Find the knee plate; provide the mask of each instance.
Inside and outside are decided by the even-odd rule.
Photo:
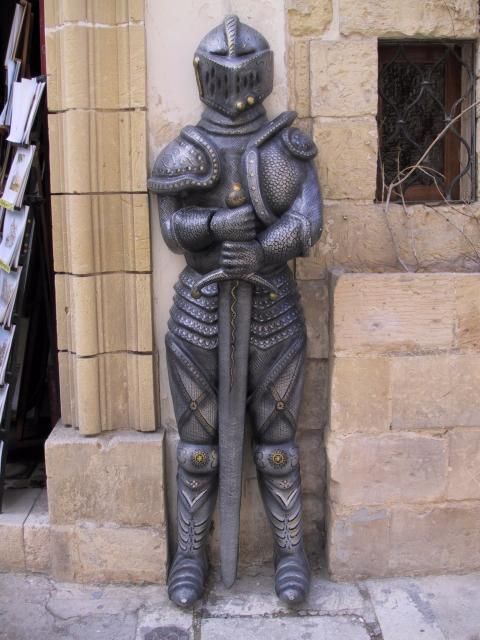
[[[218,447],[213,445],[206,445],[186,443],[181,441],[178,445],[177,450],[177,458],[180,468],[192,474],[215,474],[218,470]]]
[[[299,458],[298,447],[292,442],[276,445],[257,445],[254,450],[254,459],[258,470],[266,475],[276,477],[282,477],[287,475],[294,471],[298,470],[299,466]]]

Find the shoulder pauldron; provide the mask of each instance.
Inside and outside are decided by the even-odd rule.
[[[148,181],[148,189],[156,193],[171,194],[186,190],[197,189],[209,189],[218,181],[220,172],[218,152],[209,138],[197,128],[192,126],[184,127],[179,136],[164,148],[156,159],[151,178]]]
[[[305,132],[300,129],[295,127],[291,127],[283,130],[281,134],[282,141],[292,155],[300,159],[309,160],[315,157],[317,153],[317,147],[311,138]]]

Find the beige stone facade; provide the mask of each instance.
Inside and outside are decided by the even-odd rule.
[[[477,511],[474,470],[478,454],[476,430],[480,429],[480,418],[474,387],[479,381],[478,349],[480,276],[456,273],[480,271],[480,208],[478,203],[436,206],[375,203],[378,144],[375,118],[377,111],[378,40],[382,38],[473,39],[478,38],[478,3],[473,0],[417,3],[326,0],[318,2],[294,2],[288,12],[290,64],[289,103],[313,134],[319,148],[318,167],[326,200],[324,234],[307,259],[297,260],[296,273],[302,288],[306,280],[311,290],[324,291],[329,272],[335,274],[326,300],[330,313],[329,341],[324,339],[323,353],[328,353],[330,378],[326,457],[327,463],[327,551],[329,571],[337,579],[371,576],[463,570],[479,566]],[[331,13],[327,24],[312,16]]]
[[[308,337],[305,396],[298,437],[302,458],[308,553],[321,554],[326,538],[329,567],[334,578],[465,570],[480,567],[479,508],[480,414],[477,399],[480,376],[480,210],[478,202],[437,206],[375,203],[378,146],[377,115],[378,40],[383,38],[478,39],[478,2],[474,0],[414,1],[386,0],[215,0],[169,3],[152,0],[45,0],[54,258],[62,419],[47,443],[48,515],[44,496],[26,517],[15,516],[1,526],[0,557],[11,558],[11,568],[49,571],[61,579],[105,581],[164,581],[169,545],[174,545],[176,428],[169,393],[163,342],[174,281],[184,262],[166,249],[160,234],[155,200],[146,194],[146,179],[158,151],[187,123],[195,123],[201,111],[191,63],[193,49],[204,33],[232,11],[265,34],[276,55],[275,91],[266,103],[271,116],[290,107],[298,112],[297,125],[311,133],[319,148],[317,163],[325,200],[323,236],[308,257],[296,261],[295,270],[305,309]],[[241,562],[256,563],[270,558],[270,536],[257,489],[255,470],[248,450],[245,456],[241,545]],[[212,546],[216,559],[216,526]]]
[[[480,378],[480,343],[478,338],[480,291],[480,276],[476,274],[343,274],[334,282],[333,289],[330,418],[327,441],[327,456],[329,463],[329,532],[328,551],[330,571],[337,578],[364,577],[370,575],[400,575],[433,571],[468,570],[480,567],[480,530],[474,520],[480,506],[480,475],[478,471],[480,408],[476,391]],[[372,544],[375,548],[375,569],[371,567]]]

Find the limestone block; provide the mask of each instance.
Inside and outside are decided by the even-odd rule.
[[[327,454],[329,469],[329,486],[330,500],[341,505],[380,505],[393,502],[428,502],[444,498],[446,490],[448,458],[447,438],[438,435],[400,434],[388,434],[382,435],[371,435],[355,434],[345,437],[341,437],[330,435],[327,439]]]
[[[78,426],[76,389],[76,369],[74,365],[75,361],[73,355],[67,352],[57,352],[60,386],[60,401],[62,420],[64,424]],[[101,428],[96,431],[94,429],[93,433],[100,432]]]
[[[152,352],[151,293],[151,276],[147,274],[125,273],[112,273],[92,276],[77,276],[56,274],[57,339],[59,349],[69,351],[83,357],[116,351]]]
[[[451,500],[457,500],[480,499],[480,429],[453,429],[449,434],[449,462],[448,485],[447,497]]]
[[[98,28],[75,24],[67,24],[58,30],[48,31],[46,35],[46,49],[48,76],[48,107],[51,112],[75,108],[87,109],[92,108],[115,109],[141,108],[146,106],[145,83],[145,37],[143,24],[135,24]]]
[[[114,271],[149,271],[151,267],[148,199],[146,194],[124,194],[73,195],[57,195],[52,197],[52,215],[54,262],[56,272],[82,275]]]
[[[288,18],[288,25],[289,31],[292,36],[303,36],[316,37],[322,35],[330,23],[333,15],[332,0],[288,0],[287,4]]]
[[[387,212],[382,204],[362,204],[343,201],[339,202],[328,202],[324,207],[324,231],[321,239],[312,249],[309,257],[296,260],[297,278],[316,279],[324,277],[327,269],[342,268],[351,271],[379,271],[408,269],[412,271],[478,271],[480,262],[476,252],[480,245],[479,204],[437,207],[422,205],[409,206],[405,209],[399,205],[390,205]]]
[[[0,521],[0,571],[25,571],[25,561],[23,539],[23,533],[22,526],[17,524],[4,522]]]
[[[480,501],[466,501],[459,503],[450,503],[393,509],[391,520],[389,573],[395,575],[473,571],[480,569]]]
[[[146,191],[146,117],[144,111],[126,111],[118,112],[73,110],[49,115],[49,129],[51,172],[51,193],[76,193]]]
[[[330,117],[376,115],[378,106],[378,96],[377,87],[378,69],[377,38],[361,39],[330,41],[313,40],[310,46],[312,88],[311,86],[312,116],[332,116]]]
[[[32,508],[40,493],[40,489],[17,489],[13,490],[6,490],[3,497],[2,512],[0,515],[0,571],[25,571],[25,560],[23,530],[24,524]]]
[[[302,487],[304,492],[323,497],[325,489],[326,463],[325,456],[325,450],[323,440],[323,430],[310,430],[299,433],[296,440],[299,447],[302,479]]]
[[[480,427],[480,404],[478,398],[478,391],[480,383],[480,354],[475,355],[438,354],[419,357],[396,358],[392,360],[391,368],[392,382],[392,427],[398,429],[423,429],[458,427]]]
[[[472,351],[480,353],[480,277],[474,275],[470,276],[464,275],[455,278],[456,309],[457,314],[456,337],[457,347],[463,351]]]
[[[315,119],[314,124],[314,139],[320,150],[316,160],[324,198],[336,200],[340,199],[373,200],[375,195],[377,167],[377,127],[374,118],[365,118],[361,119],[342,119],[326,121]]]
[[[296,259],[296,270],[297,278],[311,279],[317,277],[324,277],[328,269],[343,268],[354,271],[383,271],[388,268],[395,269],[398,265],[395,248],[385,220],[385,215],[375,204],[362,204],[343,201],[341,202],[330,202],[324,205],[324,229],[320,240],[311,250],[309,257]]]
[[[330,430],[335,433],[347,435],[354,432],[373,433],[380,433],[388,431],[392,423],[390,359],[386,358],[334,358],[332,365],[331,380],[330,409]]]
[[[450,349],[454,347],[455,307],[455,297],[451,274],[391,274],[344,274],[339,277],[334,287],[333,298],[332,351],[336,356],[362,355],[370,357],[374,355],[409,354],[428,352],[434,349]]]
[[[45,447],[49,501],[50,521],[52,525],[74,524],[83,520],[101,523],[111,523],[123,526],[165,526],[163,431],[145,435],[130,431],[106,434],[86,439],[76,431],[58,424],[48,439]]]
[[[112,525],[98,526],[90,522],[83,522],[76,525],[51,526],[51,543],[52,575],[56,580],[82,582],[107,583],[164,583],[166,578],[167,550],[165,534],[163,530],[155,527],[123,527]]]
[[[289,108],[296,111],[299,118],[305,118],[311,116],[310,109],[310,49],[308,41],[300,40],[293,40],[289,43],[288,54],[288,78],[289,100]]]
[[[329,572],[334,580],[349,580],[387,575],[390,546],[389,532],[390,526],[390,514],[388,509],[361,508],[347,513],[337,512],[334,506],[330,506],[328,514],[327,559]]]
[[[397,247],[398,254],[406,266],[412,270],[431,271],[478,271],[480,262],[478,251],[480,244],[480,226],[478,222],[480,209],[478,202],[451,207],[443,206],[412,205],[404,208],[400,205],[390,205],[388,216]]]
[[[155,431],[155,418],[153,364],[151,353],[145,355],[125,352],[101,354],[93,357],[81,358],[67,352],[59,352],[59,371],[62,382],[61,391],[62,423],[77,427],[83,435],[93,435],[106,431],[121,429],[135,429],[139,431]]]
[[[307,281],[299,281],[298,285],[301,297],[302,304],[305,316],[307,332],[307,356],[311,358],[327,358],[329,352],[328,317],[329,313],[328,294],[328,286],[325,280],[311,280]]]
[[[478,36],[478,3],[468,0],[446,0],[442,2],[435,0],[427,0],[420,2],[413,0],[405,0],[400,3],[396,0],[384,0],[380,2],[373,2],[369,0],[340,0],[340,32],[346,36],[354,33],[381,36],[450,37],[465,38]]]
[[[68,22],[87,22],[105,24],[119,24],[131,21],[139,21],[144,19],[144,0],[102,0],[102,3],[95,0],[46,0],[45,5],[45,21],[47,27],[53,27]]]
[[[50,569],[50,527],[48,509],[47,491],[43,490],[36,501],[33,508],[26,519],[23,528],[25,563],[25,567],[27,571],[43,573],[48,573]]]
[[[306,358],[305,367],[305,382],[298,423],[301,431],[322,429],[326,426],[328,419],[329,383],[328,360]]]
[[[326,527],[325,520],[325,490],[323,489],[314,493],[309,493],[304,490],[302,492],[302,502],[304,518],[304,534],[307,554],[310,559],[321,557],[323,563],[323,551],[325,544]]]

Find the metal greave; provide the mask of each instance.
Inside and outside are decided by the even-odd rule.
[[[213,445],[200,445],[187,443],[180,441],[177,450],[178,466],[177,481],[177,524],[178,542],[177,551],[169,573],[168,588],[170,599],[180,606],[189,606],[199,599],[203,593],[208,568],[207,541],[216,500],[218,481],[218,448]]]
[[[295,603],[302,602],[307,597],[310,580],[310,570],[303,544],[303,521],[301,491],[301,481],[299,465],[298,448],[293,442],[276,445],[256,445],[254,454],[259,478],[260,488],[267,516],[269,520],[274,538],[275,576],[275,586],[278,597],[285,601]]]

